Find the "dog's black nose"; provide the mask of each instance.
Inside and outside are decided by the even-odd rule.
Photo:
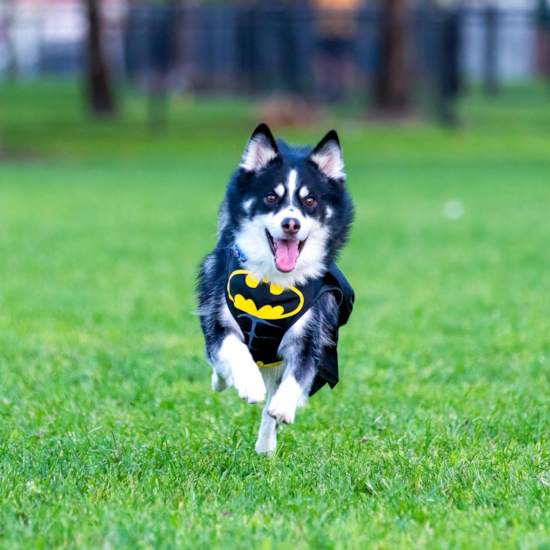
[[[285,233],[290,236],[295,235],[299,231],[301,226],[299,221],[295,218],[285,218],[282,222],[282,227]]]

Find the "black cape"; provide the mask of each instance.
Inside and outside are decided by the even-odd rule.
[[[337,353],[338,329],[347,322],[352,312],[354,300],[354,292],[351,286],[337,266],[332,264],[323,277],[310,281],[305,285],[284,289],[265,280],[257,282],[246,269],[246,261],[235,247],[229,247],[224,250],[227,257],[227,278],[225,288],[226,301],[231,313],[243,332],[246,344],[259,368],[268,368],[281,364],[281,359],[278,355],[278,348],[285,334],[315,303],[324,292],[332,292],[337,300],[339,311],[338,324],[330,338],[334,344],[326,346],[317,366],[317,374],[310,391],[311,396],[327,383],[332,389],[338,381],[338,362]]]

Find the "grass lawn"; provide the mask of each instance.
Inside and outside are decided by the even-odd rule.
[[[462,107],[464,125],[454,133],[430,126],[372,127],[347,120],[335,121],[341,133],[357,215],[352,239],[339,262],[358,294],[355,311],[340,340],[341,381],[334,391],[323,389],[298,413],[296,425],[281,428],[276,457],[256,456],[253,447],[260,420],[260,408],[240,402],[233,389],[219,395],[211,392],[193,294],[196,264],[214,245],[216,211],[228,176],[236,164],[257,116],[247,101],[174,99],[168,129],[155,135],[146,131],[142,101],[130,97],[118,122],[92,122],[82,116],[76,87],[47,85],[0,87],[0,131],[5,154],[0,176],[0,547],[113,549],[170,548],[338,549],[409,548],[550,548],[550,251],[550,101],[542,92],[510,90],[491,105],[472,97]],[[327,128],[284,132],[297,142],[318,140]],[[451,200],[460,201],[464,215],[454,220],[444,215]]]

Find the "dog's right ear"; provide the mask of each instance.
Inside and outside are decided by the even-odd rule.
[[[267,124],[261,122],[253,133],[247,144],[240,167],[249,172],[253,172],[258,171],[265,167],[268,163],[277,157],[279,153],[275,140]]]
[[[309,156],[310,160],[314,162],[322,173],[329,178],[340,181],[344,181],[346,176],[344,170],[344,164],[342,152],[338,136],[335,130],[330,130],[314,149]]]

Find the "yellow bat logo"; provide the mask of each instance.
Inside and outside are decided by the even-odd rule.
[[[297,288],[291,287],[286,291],[294,294],[298,300],[298,304],[296,308],[289,312],[284,312],[284,306],[280,305],[273,306],[269,304],[262,305],[258,308],[257,304],[251,298],[247,299],[241,294],[232,295],[231,290],[231,283],[233,278],[240,275],[245,277],[245,283],[248,288],[253,289],[257,288],[260,283],[246,270],[241,269],[232,272],[227,283],[227,293],[229,298],[233,303],[235,308],[248,314],[263,320],[279,320],[294,316],[302,310],[304,303],[304,296]],[[265,278],[262,284],[270,284],[269,293],[274,296],[278,296],[285,292],[284,287],[268,282]]]

